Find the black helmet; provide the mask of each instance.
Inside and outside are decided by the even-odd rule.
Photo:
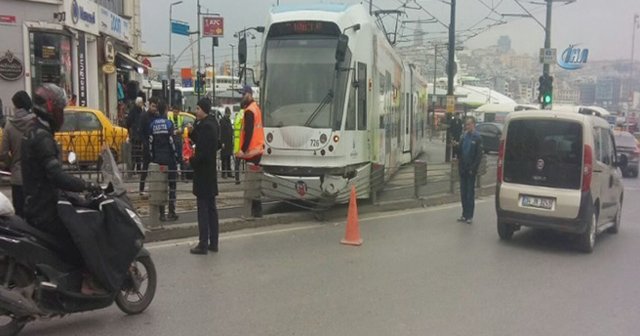
[[[33,99],[34,105],[39,107],[33,110],[39,117],[50,123],[51,128],[54,132],[60,129],[64,121],[64,109],[67,104],[67,97],[65,91],[55,84],[47,83],[36,89],[35,94]]]

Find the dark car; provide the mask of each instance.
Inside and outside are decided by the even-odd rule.
[[[476,129],[482,138],[483,146],[485,153],[494,152],[498,152],[500,139],[502,135],[503,124],[490,122],[482,123],[477,125]]]
[[[624,177],[630,176],[634,177],[638,176],[639,169],[640,155],[640,149],[637,142],[635,137],[631,133],[624,131],[616,131],[614,135],[615,139],[616,150],[619,156],[626,156],[628,161],[628,166],[624,169],[622,169],[622,173]]]

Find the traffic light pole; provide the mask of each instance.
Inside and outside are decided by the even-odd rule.
[[[552,10],[553,0],[546,0],[546,14],[545,33],[545,37],[544,46],[545,50],[549,50],[551,47],[551,34],[552,14]],[[543,65],[543,78],[550,78],[550,64],[545,62]],[[543,100],[541,103],[541,109],[545,109],[547,105]],[[549,83],[550,89],[552,95],[552,85],[553,84]]]
[[[201,59],[200,61],[201,49],[200,43],[201,37],[201,29],[200,24],[201,26],[200,19],[201,11],[200,0],[197,0],[197,29],[198,33],[197,46],[197,53],[198,57],[197,66],[197,75],[196,77],[198,81],[200,77],[201,67]],[[200,101],[201,96],[200,94],[200,90],[199,87],[196,93],[197,95],[197,101]],[[210,111],[204,111],[208,113]]]

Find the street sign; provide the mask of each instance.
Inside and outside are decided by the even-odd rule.
[[[182,87],[188,88],[193,87],[193,80],[190,78],[183,78],[182,81]]]
[[[540,63],[545,64],[553,64],[556,62],[557,54],[557,49],[553,48],[547,48],[549,49],[541,48],[540,51],[539,57]]]
[[[215,16],[203,16],[203,24],[202,37],[224,37],[224,21],[223,17]]]
[[[447,96],[446,107],[447,113],[454,113],[455,111],[455,106],[456,102],[455,97],[456,96],[450,95]]]
[[[177,21],[173,20],[172,22],[171,20],[171,29],[172,33],[179,35],[188,36],[189,34],[189,27],[188,23],[180,22],[182,21]]]

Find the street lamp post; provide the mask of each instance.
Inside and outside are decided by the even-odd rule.
[[[169,17],[170,21],[169,30],[169,59],[167,73],[168,71],[168,77],[167,75],[169,82],[173,77],[173,67],[172,46],[172,10],[173,6],[183,3],[183,1],[177,1],[172,3],[171,3],[169,7]],[[169,101],[169,106],[172,106],[172,98],[173,98],[170,94]]]
[[[232,98],[236,97],[235,96],[235,90],[234,71],[234,55],[235,45],[231,44],[228,45],[232,48],[231,59],[231,69],[230,67],[232,86]]]
[[[636,35],[635,37],[636,32],[640,27],[640,15],[635,13],[634,18],[633,29],[632,33],[631,56],[630,82],[629,84],[630,86],[630,96],[631,96],[630,100],[633,102],[634,83],[634,79],[633,75],[634,71],[635,54],[635,45]]]

